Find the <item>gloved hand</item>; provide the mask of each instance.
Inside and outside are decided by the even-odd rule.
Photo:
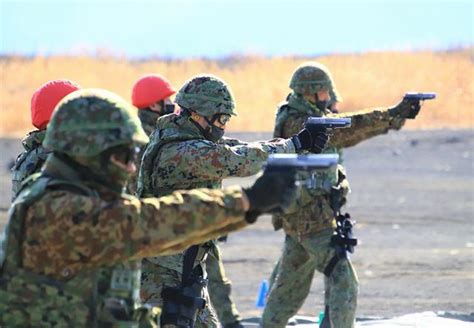
[[[414,119],[418,114],[421,108],[419,100],[412,99],[408,100],[407,99],[403,99],[399,104],[389,109],[389,113],[391,117],[395,118],[410,119]]]
[[[296,172],[292,170],[284,172],[280,171],[269,172],[266,170],[256,181],[250,188],[244,188],[244,191],[249,201],[250,205],[246,215],[246,219],[249,224],[255,222],[258,216],[264,213],[282,213],[289,207],[296,197],[298,189],[295,183],[295,178]]]
[[[303,150],[309,151],[313,153],[318,154],[322,152],[327,145],[329,138],[328,134],[324,129],[316,128],[310,129],[312,128],[305,128],[297,134],[292,137],[291,138],[295,146],[296,151],[299,152]]]

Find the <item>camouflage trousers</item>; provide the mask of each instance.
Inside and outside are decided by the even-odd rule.
[[[329,229],[319,233],[308,236],[298,241],[296,237],[287,235],[285,240],[283,253],[277,265],[276,271],[273,275],[274,282],[270,286],[267,303],[262,316],[262,327],[267,328],[285,327],[289,319],[296,314],[303,304],[309,292],[314,274],[316,270],[322,273],[336,252],[329,242],[333,231]],[[350,261],[342,258],[336,265],[330,277],[324,276],[325,292],[325,305],[329,307],[332,327],[341,328],[352,328],[355,324],[355,315],[357,303],[358,285],[358,278]]]
[[[163,307],[163,298],[161,297],[161,293],[164,287],[178,287],[181,283],[181,274],[175,270],[152,263],[144,259],[142,262],[142,271],[140,295],[142,302],[161,308]],[[203,297],[206,299],[206,307],[202,310],[198,312],[195,328],[218,328],[218,321],[214,311],[210,305],[210,301],[207,289],[205,289]],[[170,328],[175,327],[174,325],[164,325],[163,328]]]
[[[237,321],[242,320],[236,306],[231,297],[231,281],[226,276],[221,256],[221,252],[219,247],[216,243],[215,246],[210,249],[206,262],[206,269],[208,276],[209,282],[208,286],[210,299],[213,306],[221,323],[223,326],[234,323]]]

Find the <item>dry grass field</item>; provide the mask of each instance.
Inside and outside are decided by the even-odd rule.
[[[239,115],[230,125],[230,131],[272,131],[276,105],[285,98],[289,91],[288,82],[295,67],[307,60],[317,60],[325,64],[331,69],[338,87],[344,98],[342,109],[346,111],[378,106],[385,106],[397,103],[406,91],[433,91],[438,93],[438,98],[426,104],[418,120],[408,123],[408,128],[464,128],[473,126],[473,99],[474,81],[473,48],[467,50],[446,52],[385,52],[345,55],[333,55],[315,58],[280,57],[271,59],[256,57],[231,57],[220,60],[189,59],[185,60],[153,60],[137,61],[108,57],[37,57],[33,58],[11,57],[0,58],[0,136],[12,135],[19,136],[30,130],[29,104],[32,92],[46,81],[59,78],[70,78],[84,87],[97,87],[111,90],[129,100],[134,81],[143,74],[154,72],[166,76],[177,88],[187,79],[196,74],[207,72],[221,77],[231,85],[236,98]]]

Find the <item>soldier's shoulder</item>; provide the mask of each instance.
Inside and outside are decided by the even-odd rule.
[[[67,215],[72,216],[79,214],[82,216],[96,209],[100,208],[100,199],[96,197],[92,197],[85,189],[75,188],[70,185],[66,186],[62,186],[49,183],[48,179],[43,178],[39,178],[23,189],[17,198],[15,199],[15,203],[21,202],[26,204],[35,211],[35,216],[42,217],[54,216],[55,217]]]
[[[37,145],[34,147],[26,149],[21,153],[17,157],[15,164],[13,167],[14,170],[18,170],[21,168],[25,169],[29,166],[35,166],[40,161],[44,161],[50,152],[50,151],[41,145]]]
[[[286,101],[283,102],[278,105],[277,110],[277,117],[284,117],[297,115],[301,115],[300,111],[295,108],[291,107],[289,103]]]

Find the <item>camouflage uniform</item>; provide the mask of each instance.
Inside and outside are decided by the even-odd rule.
[[[161,116],[160,113],[147,109],[143,109],[138,111],[138,115],[145,133],[150,137],[151,133],[155,130],[156,123],[159,117]]]
[[[221,188],[222,179],[229,177],[244,177],[258,173],[269,153],[294,153],[295,149],[292,141],[279,139],[268,142],[247,143],[234,139],[223,138],[216,143],[206,139],[203,134],[185,113],[179,115],[173,114],[159,118],[157,126],[145,151],[139,174],[138,194],[146,196],[155,195],[166,195],[177,189],[188,189],[202,187],[217,189]],[[224,83],[212,77],[198,77],[185,84],[176,96],[176,102],[182,107],[195,110],[200,114],[210,117],[214,114],[221,113],[233,114],[233,100]],[[172,256],[148,258],[143,261],[142,288],[142,300],[155,305],[162,305],[161,291],[164,285],[177,286],[181,279],[183,255]],[[200,265],[205,273],[205,254],[209,252],[216,262],[219,268],[223,268],[219,250],[216,242],[211,240],[201,245],[195,263],[195,267]],[[229,322],[225,322],[227,318],[221,318],[223,325],[240,319],[230,297],[230,284],[221,270],[220,275],[228,288],[229,293],[225,293],[224,303],[219,305],[230,305],[231,309],[223,309],[220,313],[227,313]],[[198,314],[197,327],[217,327],[217,321],[211,308],[207,307]],[[215,84],[222,87],[217,92],[205,88],[215,88]],[[221,103],[209,100],[225,98]],[[213,295],[214,301],[219,295]]]
[[[39,171],[46,159],[49,151],[44,148],[42,144],[46,131],[44,130],[38,130],[29,133],[26,138],[22,140],[22,144],[25,150],[18,156],[12,169],[12,201],[14,200],[20,189],[21,183],[30,175]]]
[[[296,314],[309,292],[313,275],[316,270],[322,273],[336,252],[329,242],[335,227],[334,210],[330,200],[332,190],[337,186],[343,191],[342,198],[350,188],[341,164],[338,170],[318,175],[318,186],[313,189],[303,188],[299,197],[293,207],[285,215],[273,217],[275,228],[282,227],[286,234],[284,249],[270,280],[274,280],[269,291],[267,303],[262,318],[262,327],[285,327],[290,317]],[[351,128],[335,130],[326,152],[337,152],[340,148],[353,146],[362,141],[384,133],[391,129],[400,129],[404,123],[404,117],[408,104],[403,102],[394,108],[383,108],[369,109],[351,113],[334,114],[327,110],[322,110],[303,98],[302,94],[315,93],[323,88],[331,90],[335,87],[327,68],[317,63],[309,63],[301,66],[295,71],[290,86],[294,90],[278,108],[274,133],[274,137],[286,138],[299,130],[309,116],[348,117],[352,119]],[[358,289],[358,279],[350,261],[346,259],[340,259],[329,278],[325,276],[325,303],[330,309],[330,320],[333,326],[338,328],[353,327],[354,323]],[[322,77],[314,77],[315,66],[318,73],[323,72]]]
[[[161,116],[160,113],[147,109],[142,109],[138,111],[138,115],[145,133],[150,136],[155,129],[155,126],[158,119]],[[138,174],[135,174],[130,177],[127,187],[127,192],[132,195],[136,193],[137,177]],[[141,164],[141,160],[145,147],[141,147],[136,160],[135,164],[138,170]]]
[[[117,327],[137,327],[138,320],[142,325],[153,324],[147,319],[157,311],[139,307],[138,292],[140,272],[140,259],[158,254],[172,254],[192,245],[229,232],[245,225],[241,188],[211,190],[203,189],[173,193],[165,197],[140,199],[122,193],[115,180],[124,176],[97,160],[104,150],[121,145],[143,144],[148,140],[132,107],[116,96],[102,90],[84,90],[70,94],[60,103],[49,125],[43,145],[54,152],[47,158],[43,172],[29,179],[30,183],[25,185],[13,204],[0,243],[0,325],[7,327],[43,326],[86,327],[98,326]],[[106,171],[101,174],[95,170],[96,163]],[[126,176],[120,184],[126,183]],[[89,161],[91,166],[84,166]]]
[[[31,123],[38,129],[29,133],[22,142],[24,150],[17,158],[12,170],[12,203],[20,189],[21,183],[32,174],[38,172],[44,163],[49,153],[42,145],[46,132],[46,127],[50,120],[52,112],[59,101],[71,92],[78,90],[80,86],[69,80],[60,79],[56,80],[52,80],[44,84],[33,93],[30,106],[31,116]]]
[[[222,254],[219,246],[217,244],[216,247],[212,248],[209,252],[205,263],[206,271],[208,275],[208,291],[211,302],[219,320],[222,325],[230,325],[233,323],[238,322],[242,319],[232,298],[231,297],[232,282],[227,278],[222,260]]]

